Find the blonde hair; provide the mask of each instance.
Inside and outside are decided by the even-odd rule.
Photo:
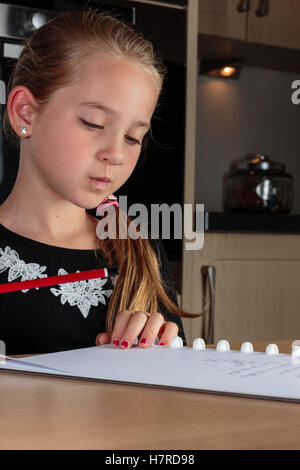
[[[159,94],[161,92],[166,72],[161,60],[155,53],[151,43],[125,23],[110,15],[91,11],[73,11],[60,14],[39,29],[28,39],[17,63],[9,84],[9,89],[19,86],[26,86],[35,97],[41,110],[46,105],[53,93],[59,89],[76,81],[80,75],[80,69],[85,61],[90,59],[91,54],[103,53],[110,56],[134,60],[152,76]],[[125,239],[115,239],[97,240],[95,254],[98,259],[98,250],[103,251],[110,265],[118,265],[120,272],[110,300],[106,321],[107,333],[112,331],[115,317],[118,311],[126,309],[134,311],[145,311],[151,313],[158,311],[159,305],[163,305],[174,314],[195,317],[183,311],[169,299],[163,287],[157,257],[149,242],[141,238],[133,240],[128,237]],[[6,109],[4,117],[4,131],[8,137],[12,131]]]

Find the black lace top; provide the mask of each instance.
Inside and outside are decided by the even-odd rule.
[[[16,354],[45,353],[94,346],[96,337],[101,332],[105,332],[105,323],[108,306],[116,278],[92,279],[46,287],[30,289],[0,294],[0,340],[5,341],[7,354]],[[101,251],[97,261],[94,250],[70,249],[44,244],[15,233],[0,224],[0,283],[33,279],[105,267],[105,258],[101,259]],[[160,242],[151,242],[158,256],[164,287],[169,297],[177,304],[174,286],[165,252]],[[186,346],[184,333],[180,317],[169,312],[162,304],[159,309],[167,321],[173,321],[179,325],[179,334]]]

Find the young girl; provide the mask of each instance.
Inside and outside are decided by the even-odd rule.
[[[121,348],[130,348],[138,338],[138,347],[148,348],[158,336],[159,344],[166,345],[178,334],[185,341],[180,315],[185,314],[177,306],[173,284],[165,255],[161,245],[145,239],[99,239],[96,234],[97,218],[87,211],[96,207],[127,180],[137,163],[162,87],[165,71],[154,54],[152,45],[127,25],[110,16],[88,12],[68,12],[59,15],[35,32],[27,42],[17,63],[11,81],[4,122],[5,132],[20,140],[20,162],[16,181],[12,191],[0,207],[0,283],[47,277],[109,266],[119,268],[119,276],[113,279],[94,279],[2,294],[0,298],[0,339],[5,342],[8,354],[43,353],[112,343]]]

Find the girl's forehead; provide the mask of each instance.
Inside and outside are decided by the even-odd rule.
[[[135,87],[144,88],[150,93],[154,92],[157,96],[159,92],[154,76],[151,72],[151,70],[140,63],[136,60],[124,57],[110,57],[97,55],[85,62],[84,67],[80,67],[80,70],[78,74],[78,81],[83,87],[96,86],[105,83],[105,86],[116,88],[120,90],[127,88],[134,90]]]
[[[152,113],[156,105],[158,97],[157,89],[153,78],[150,73],[134,62],[124,59],[114,60],[110,59],[100,60],[88,61],[86,66],[80,72],[76,80],[57,92],[57,98],[75,103],[76,105],[84,102],[89,103],[96,103],[100,101],[103,105],[116,110],[125,106],[134,106],[141,109],[144,109],[146,113]]]

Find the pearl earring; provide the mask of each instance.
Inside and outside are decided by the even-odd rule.
[[[27,131],[27,127],[25,126],[21,127],[20,126],[21,132],[22,135],[26,135]]]

